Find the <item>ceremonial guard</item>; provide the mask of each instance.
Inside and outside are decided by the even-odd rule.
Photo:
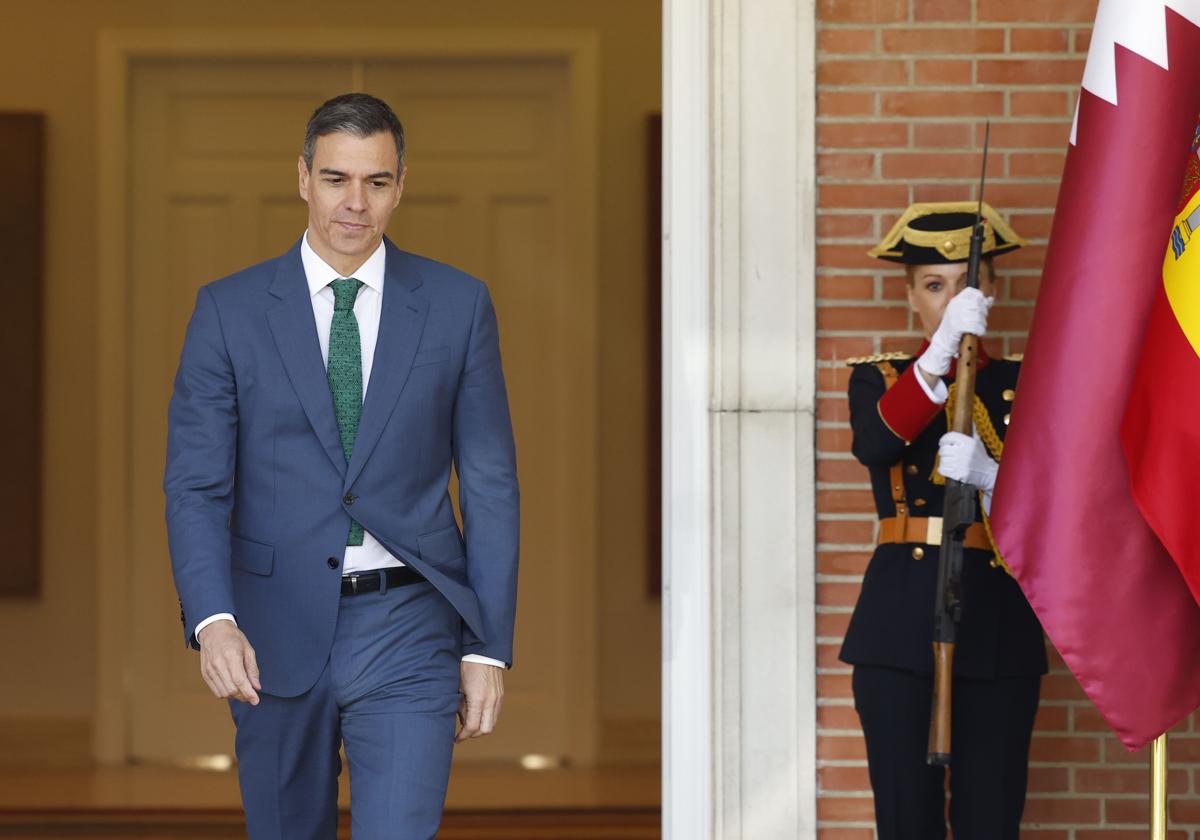
[[[906,266],[908,300],[927,337],[916,354],[890,353],[850,361],[849,403],[855,456],[869,471],[879,523],[878,539],[841,651],[841,660],[853,665],[853,695],[865,736],[879,840],[943,838],[946,832],[945,770],[926,764],[933,682],[932,634],[941,537],[943,491],[946,477],[980,488],[981,516],[966,532],[962,589],[963,606],[953,667],[952,748],[949,819],[955,839],[1017,838],[1026,790],[1028,754],[1042,674],[1048,670],[1042,631],[1023,594],[995,552],[985,521],[1018,380],[1019,359],[990,357],[980,345],[973,412],[975,436],[946,433],[955,397],[955,359],[963,334],[984,335],[995,288],[992,259],[1026,244],[992,208],[983,203],[984,243],[978,289],[964,288],[976,203],[913,204],[870,255]]]

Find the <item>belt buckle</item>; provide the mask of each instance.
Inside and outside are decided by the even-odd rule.
[[[932,546],[940,546],[942,542],[943,530],[943,517],[928,517],[927,522],[925,543]]]
[[[354,574],[349,576],[351,587],[351,595],[357,595],[358,591],[359,575]]]

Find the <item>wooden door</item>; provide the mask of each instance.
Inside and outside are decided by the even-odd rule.
[[[578,341],[593,317],[590,291],[579,286],[591,273],[572,262],[570,208],[578,175],[569,171],[570,108],[566,62],[551,60],[392,60],[161,61],[136,63],[131,73],[130,332],[132,603],[128,702],[133,758],[172,761],[232,753],[232,727],[226,705],[211,696],[198,674],[198,655],[183,650],[163,524],[162,478],[167,403],[188,317],[199,285],[288,249],[304,230],[307,209],[296,193],[295,165],[308,115],[321,103],[354,83],[392,103],[408,131],[408,183],[388,233],[400,247],[457,265],[487,281],[496,301],[517,441],[524,519],[516,668],[510,672],[502,726],[495,735],[460,748],[457,758],[515,759],[530,752],[583,760],[596,722],[586,703],[580,708],[579,687],[592,685],[594,624],[591,547],[578,542],[589,531],[596,490],[573,463],[594,445],[577,416],[594,389],[594,349]]]

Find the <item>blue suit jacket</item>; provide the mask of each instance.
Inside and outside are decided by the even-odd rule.
[[[315,684],[331,648],[340,595],[341,562],[352,515],[394,555],[426,577],[454,606],[464,619],[464,650],[511,663],[518,558],[519,502],[514,446],[492,302],[483,283],[451,267],[401,251],[388,240],[379,336],[351,462],[343,455],[299,248],[201,288],[187,333],[170,404],[165,482],[167,527],[175,582],[181,603],[185,641],[195,647],[194,626],[213,613],[232,612],[256,651],[264,692],[296,697]],[[452,461],[459,476],[465,540],[456,523],[447,489]]]

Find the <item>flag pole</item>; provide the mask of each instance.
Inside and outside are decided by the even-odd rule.
[[[1152,742],[1151,757],[1151,813],[1150,834],[1151,840],[1166,840],[1167,832],[1167,771],[1168,767],[1167,744],[1167,734],[1163,733]]]

